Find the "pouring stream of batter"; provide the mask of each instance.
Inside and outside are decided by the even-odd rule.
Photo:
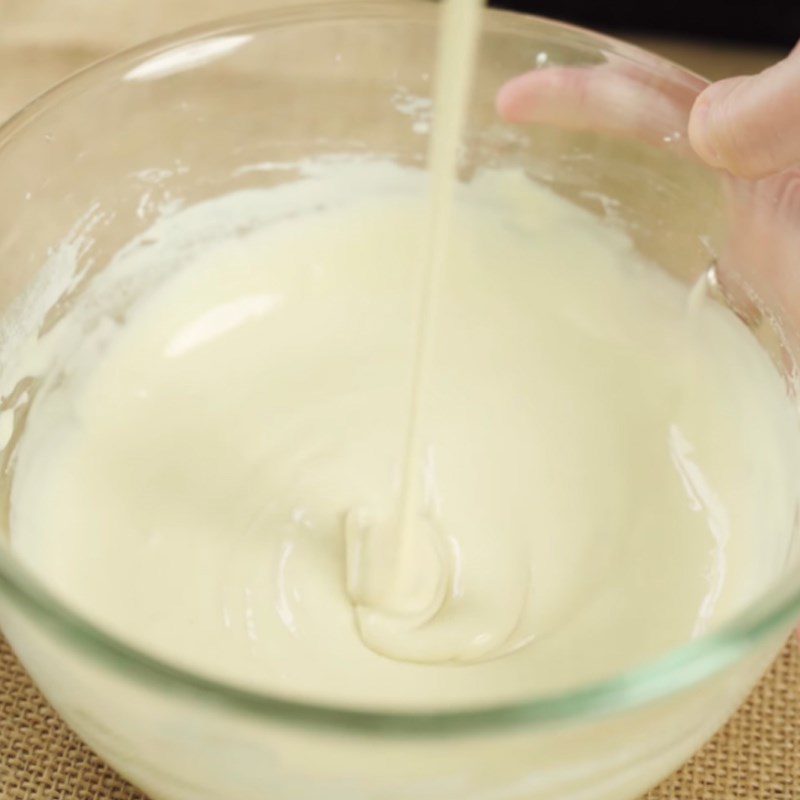
[[[420,275],[415,323],[411,386],[398,504],[385,519],[374,520],[368,509],[353,509],[345,516],[348,591],[357,608],[357,617],[365,643],[383,654],[424,661],[440,659],[442,630],[422,630],[446,605],[453,569],[453,557],[437,521],[434,506],[422,490],[426,445],[422,430],[422,411],[430,388],[439,290],[450,237],[453,200],[456,187],[460,136],[464,125],[474,69],[475,50],[479,36],[483,0],[443,0],[436,77],[436,113],[429,150],[429,219]],[[433,646],[433,637],[439,638],[439,646]]]

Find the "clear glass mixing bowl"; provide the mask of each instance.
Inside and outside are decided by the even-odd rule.
[[[15,560],[8,546],[8,486],[13,473],[13,453],[37,381],[10,373],[16,347],[50,327],[123,245],[175,208],[239,189],[296,180],[298,158],[375,153],[407,164],[422,164],[427,143],[437,10],[431,3],[337,1],[305,5],[294,3],[149,44],[85,70],[37,100],[0,129],[0,364],[0,377],[12,386],[0,405],[3,469],[0,496],[0,617],[4,632],[44,693],[73,728],[123,775],[160,800],[411,800],[455,798],[462,800],[630,800],[675,768],[723,723],[777,652],[800,608],[800,578],[796,545],[777,585],[727,625],[652,663],[604,682],[503,707],[425,714],[384,713],[295,702],[226,685],[165,663],[103,632],[60,603]],[[686,146],[687,111],[705,81],[640,50],[582,30],[535,18],[488,12],[465,146],[464,175],[483,164],[519,166],[573,201],[626,227],[637,247],[664,269],[689,282],[711,267],[793,388],[800,255],[796,189],[791,181],[736,182],[699,165]],[[566,116],[555,91],[533,125],[502,124],[494,106],[499,87],[518,73],[554,65],[603,68],[633,78],[641,94],[606,92],[588,122]]]

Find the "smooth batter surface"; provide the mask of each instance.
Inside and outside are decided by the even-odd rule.
[[[399,492],[412,334],[413,266],[419,254],[425,206],[423,173],[376,163],[324,167],[283,188],[232,195],[180,213],[107,271],[84,303],[49,335],[48,352],[63,357],[36,398],[17,452],[12,498],[12,547],[53,590],[107,629],[163,657],[207,673],[277,693],[365,706],[432,707],[471,705],[545,692],[611,674],[679,644],[733,613],[767,585],[784,563],[796,503],[797,425],[780,377],[741,323],[727,310],[707,302],[687,316],[687,290],[639,260],[625,236],[517,173],[482,174],[458,194],[432,362],[435,376],[423,415],[425,497],[448,568],[442,611],[425,630],[428,665],[383,657],[362,643],[346,587],[344,516],[355,507],[389,515]],[[176,239],[209,236],[217,220],[242,218],[267,214],[246,236],[206,243],[181,261]],[[469,664],[451,660],[502,646],[510,638],[523,646],[512,654]],[[154,265],[171,266],[135,291],[129,288]],[[524,631],[514,629],[524,607]]]

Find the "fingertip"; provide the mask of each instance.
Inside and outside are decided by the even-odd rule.
[[[772,81],[773,77],[763,73],[757,76],[744,76],[722,80],[709,86],[697,97],[690,116],[688,133],[691,145],[698,155],[712,167],[724,169],[737,176],[749,179],[757,179],[778,171],[774,151],[774,142],[783,127],[788,130],[791,126],[782,121],[780,109],[763,101],[765,81]]]
[[[500,118],[506,122],[513,123],[522,123],[528,120],[529,114],[528,108],[530,99],[527,89],[530,78],[529,73],[512,78],[501,87],[496,96],[495,101],[496,110]]]
[[[710,127],[713,97],[713,86],[707,87],[696,99],[689,116],[688,132],[690,143],[697,154],[703,161],[716,168],[723,166]]]

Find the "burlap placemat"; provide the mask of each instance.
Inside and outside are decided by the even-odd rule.
[[[800,654],[793,637],[771,670],[731,722],[679,772],[647,796],[646,800],[797,800],[800,796]],[[144,800],[141,794],[119,777],[73,735],[30,682],[4,641],[0,637],[0,800]]]

